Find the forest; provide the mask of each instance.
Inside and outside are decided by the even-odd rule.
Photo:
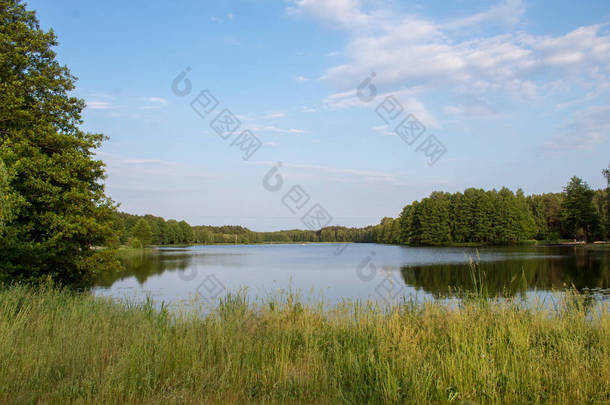
[[[150,215],[138,216],[125,213],[117,213],[114,226],[119,237],[117,243],[134,247],[150,245],[182,244],[316,242],[363,242],[411,245],[416,246],[427,245],[431,246],[469,244],[488,245],[513,244],[529,240],[557,241],[563,239],[590,241],[607,238],[610,229],[608,209],[610,205],[608,190],[593,190],[581,179],[573,177],[562,192],[525,196],[522,190],[515,192],[505,188],[499,190],[467,189],[462,193],[433,192],[427,197],[405,206],[397,218],[384,217],[379,224],[360,228],[350,228],[339,226],[327,227],[316,231],[295,229],[272,232],[256,232],[240,226],[192,226],[184,221],[168,220]],[[609,168],[602,171],[610,185]]]

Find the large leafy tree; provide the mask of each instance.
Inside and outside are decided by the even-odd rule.
[[[83,100],[70,96],[76,79],[65,66],[60,65],[52,48],[57,45],[55,33],[41,29],[34,12],[28,10],[20,0],[0,0],[0,158],[6,166],[7,187],[15,202],[11,208],[11,217],[0,236],[0,279],[35,279],[49,275],[62,282],[82,282],[95,270],[117,265],[110,251],[94,249],[113,237],[111,222],[113,203],[105,196],[103,187],[104,165],[92,155],[104,139],[104,135],[85,133],[80,128],[82,111],[85,105]]]

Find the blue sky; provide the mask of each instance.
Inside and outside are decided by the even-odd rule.
[[[28,1],[28,7],[37,11],[43,29],[53,28],[59,38],[58,57],[78,78],[76,94],[87,101],[83,128],[111,137],[97,155],[107,163],[107,192],[127,212],[187,220],[191,224],[241,224],[255,230],[304,228],[300,217],[317,202],[332,216],[332,225],[360,226],[376,223],[384,216],[397,216],[404,205],[437,190],[454,192],[469,187],[522,189],[527,193],[559,191],[574,174],[598,188],[605,184],[600,172],[610,161],[610,3],[606,1],[414,1],[354,0],[118,2],[42,1]],[[404,115],[387,125],[375,110],[390,95],[426,129],[411,146],[393,131]],[[225,107],[242,123],[237,133],[225,141],[211,129],[210,122]],[[263,144],[247,161],[232,143],[243,129],[249,129]],[[206,88],[219,102],[217,109],[202,119],[189,105]],[[420,146],[432,134],[446,152],[432,165]],[[264,175],[279,161],[283,187],[274,193],[263,186]],[[182,97],[172,92],[172,82],[188,66],[192,92]],[[309,197],[291,211],[281,200],[297,184]],[[370,101],[358,96],[357,87],[374,72],[375,97]]]

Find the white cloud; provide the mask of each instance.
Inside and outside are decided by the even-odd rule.
[[[112,108],[112,103],[105,101],[91,100],[86,102],[86,106],[91,109],[98,110],[107,110]]]
[[[96,92],[97,93],[93,93],[89,94],[88,98],[99,99],[114,100],[115,98],[114,96],[106,93]]]
[[[371,23],[371,17],[361,11],[361,3],[357,0],[295,0],[294,6],[288,7],[287,12],[294,15],[302,14],[314,17],[332,23],[337,23],[346,28],[352,28],[362,26],[366,26]]]
[[[252,131],[258,132],[262,132],[288,134],[294,134],[299,135],[309,133],[309,131],[299,129],[291,128],[285,129],[270,125],[265,125],[261,126],[251,126]]]
[[[415,96],[419,90],[415,89],[405,88],[397,91],[377,95],[374,102],[365,102],[358,98],[356,90],[341,92],[329,95],[322,101],[325,108],[332,110],[358,107],[359,108],[376,108],[386,97],[393,96],[401,103],[406,113],[415,115],[425,126],[437,128],[439,126],[437,121],[432,114],[428,111],[423,103]]]
[[[143,165],[150,165],[148,164],[157,165],[169,165],[173,163],[171,162],[161,160],[151,159],[126,159],[121,161],[126,164]]]
[[[301,83],[310,80],[306,77],[301,75],[297,76],[296,75],[295,79],[297,82],[301,82]]]
[[[381,125],[372,128],[372,131],[382,135],[393,136],[398,136],[396,132],[390,130],[390,128],[386,125]]]
[[[282,118],[286,117],[286,114],[283,112],[271,112],[265,115],[266,118],[274,119],[277,118]]]
[[[143,100],[146,104],[139,107],[139,109],[144,110],[157,110],[167,105],[169,103],[164,98],[158,97],[148,97],[140,99]]]
[[[148,102],[156,104],[166,105],[167,103],[168,102],[164,99],[160,97],[149,97],[148,100]]]
[[[129,100],[122,100],[118,103],[114,103],[114,97],[106,95],[102,93],[97,93],[89,95],[97,99],[85,101],[87,108],[95,110],[108,110],[108,116],[117,117],[132,115],[134,110],[155,110],[167,105],[167,101],[163,98],[159,97],[140,97]],[[107,100],[99,100],[104,98]]]
[[[456,30],[485,23],[495,24],[499,21],[512,25],[517,24],[525,9],[520,0],[508,0],[479,13],[459,19],[446,22],[436,22],[422,17],[381,10],[365,10],[362,4],[355,0],[297,0],[289,9],[290,13],[310,16],[335,25],[347,31],[351,38],[344,51],[348,62],[329,68],[322,77],[340,91],[353,88],[372,72],[376,72],[376,85],[385,91],[423,85],[427,89],[449,88],[453,93],[476,95],[498,92],[517,98],[528,99],[539,97],[546,81],[555,80],[557,75],[564,79],[582,80],[583,71],[593,71],[605,78],[610,72],[610,35],[601,33],[600,26],[582,27],[560,36],[540,36],[513,30],[507,34],[491,35],[478,34],[474,36],[455,35]],[[534,74],[543,70],[547,73],[543,76]]]
[[[296,175],[300,173],[301,177],[309,177],[320,178],[328,181],[339,182],[370,183],[377,184],[381,183],[395,185],[401,184],[393,173],[388,173],[376,171],[364,170],[349,168],[334,167],[323,165],[292,163],[282,162],[282,169],[293,169]],[[277,165],[277,162],[265,161],[254,162],[253,163],[271,166]]]
[[[233,15],[232,13],[228,13],[227,16],[228,19],[231,20],[233,19]]]
[[[604,81],[603,79],[596,83],[595,88],[591,91],[587,92],[584,96],[561,103],[556,104],[556,108],[560,110],[565,108],[571,106],[587,102],[593,100],[609,90],[610,90],[610,81]]]
[[[581,27],[566,34],[558,37],[546,36],[523,36],[524,43],[532,47],[539,59],[542,65],[557,66],[575,65],[585,63],[590,66],[594,66],[598,63],[605,63],[610,62],[610,36],[600,34],[600,25],[591,25],[593,26]]]
[[[445,114],[455,116],[459,116],[463,118],[495,118],[501,116],[499,112],[495,110],[487,103],[483,101],[475,101],[467,103],[462,103],[455,105],[450,105],[446,106],[444,110]]]
[[[155,191],[167,192],[168,189],[174,190],[181,189],[194,191],[201,187],[201,181],[215,178],[195,167],[179,162],[156,159],[130,158],[123,158],[110,154],[104,154],[103,159],[107,166],[108,180],[108,187],[114,190],[120,189],[134,192]]]
[[[480,24],[491,21],[502,22],[509,25],[513,25],[518,23],[520,18],[525,12],[525,7],[522,0],[508,0],[503,3],[490,7],[489,9],[464,18],[453,20],[441,26],[445,29],[457,29]]]
[[[284,112],[280,111],[271,111],[266,113],[260,113],[250,112],[246,114],[237,115],[237,119],[238,118],[243,121],[248,122],[264,121],[274,119],[278,119],[286,117],[288,115]]]
[[[606,142],[610,136],[610,105],[600,105],[591,107],[586,110],[576,114],[574,118],[559,128],[559,134],[552,140],[543,145],[545,149],[551,151],[585,150],[590,149],[594,146]]]
[[[256,113],[252,112],[241,115],[237,115],[238,119],[245,123],[248,129],[256,133],[268,133],[285,134],[300,135],[310,133],[307,130],[294,128],[286,128],[273,125],[281,119],[287,117],[287,113],[280,111],[271,111],[264,113]]]

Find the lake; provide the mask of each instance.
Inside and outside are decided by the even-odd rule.
[[[532,246],[469,248],[443,247],[409,247],[373,244],[313,244],[225,245],[211,245],[176,248],[159,248],[152,251],[130,252],[120,255],[125,270],[119,273],[105,274],[97,280],[94,293],[100,295],[133,300],[144,300],[148,295],[158,303],[183,304],[194,299],[213,302],[228,292],[246,288],[250,298],[259,298],[289,291],[300,292],[303,301],[324,297],[328,305],[347,300],[374,300],[382,303],[405,299],[420,302],[431,299],[452,299],[456,290],[473,291],[472,273],[469,260],[478,261],[490,293],[506,297],[516,295],[529,301],[549,296],[549,292],[571,287],[590,292],[596,300],[607,300],[610,295],[610,249],[575,247],[536,247]]]

